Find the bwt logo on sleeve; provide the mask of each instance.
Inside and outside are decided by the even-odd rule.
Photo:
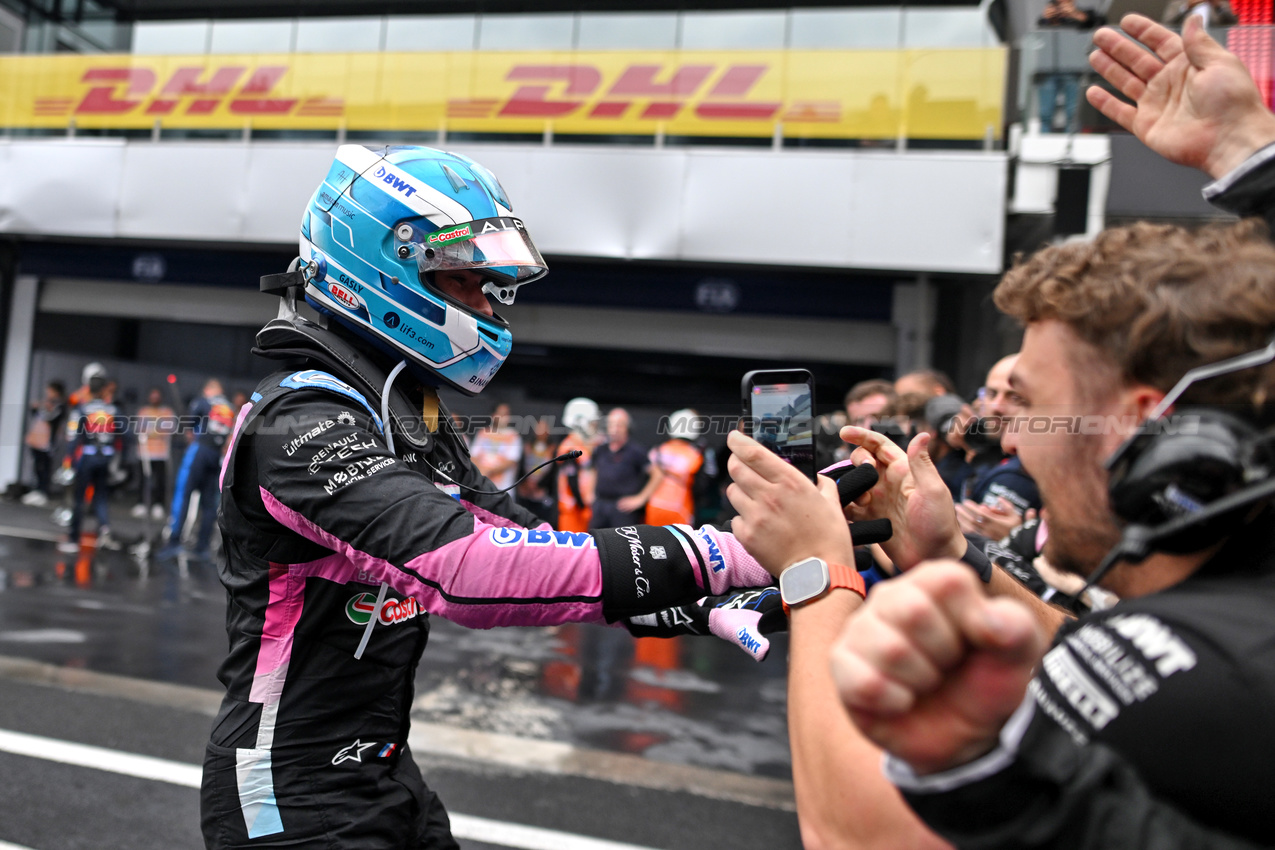
[[[706,545],[709,557],[709,562],[712,572],[717,573],[725,569],[726,566],[724,557],[719,546],[713,536],[706,532],[701,527],[696,533]]]
[[[492,543],[497,546],[502,547],[521,545],[531,547],[564,547],[574,549],[586,549],[594,547],[594,540],[590,534],[555,531],[550,529],[526,529],[507,527],[492,528],[489,536]]]
[[[395,175],[387,170],[384,166],[379,166],[374,175],[374,177],[399,192],[405,197],[411,197],[416,191],[415,187],[411,186],[409,182]]]

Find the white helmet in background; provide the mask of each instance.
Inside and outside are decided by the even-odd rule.
[[[670,437],[694,441],[704,432],[704,424],[700,416],[695,410],[687,408],[678,410],[670,414],[668,422],[668,433]]]
[[[95,377],[105,377],[107,373],[105,367],[99,362],[94,361],[87,364],[82,370],[81,385],[88,385],[91,379]]]
[[[564,425],[574,432],[586,436],[593,436],[597,431],[597,427],[601,417],[598,405],[591,399],[580,397],[570,400],[564,407],[562,420]]]

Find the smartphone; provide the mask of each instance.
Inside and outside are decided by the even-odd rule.
[[[796,467],[812,481],[816,480],[814,430],[814,381],[810,372],[803,369],[755,370],[744,374],[741,384],[743,408],[743,431]]]

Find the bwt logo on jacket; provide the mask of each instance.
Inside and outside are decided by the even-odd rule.
[[[575,549],[585,549],[594,547],[593,537],[587,533],[564,532],[548,529],[525,529],[509,527],[496,527],[491,530],[489,538],[494,545],[501,547],[520,545],[531,547],[546,546],[563,547]]]

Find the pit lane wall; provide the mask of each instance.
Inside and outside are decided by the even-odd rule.
[[[447,146],[473,157],[499,175],[515,207],[545,255],[875,270],[993,274],[1001,271],[1008,163],[1004,152],[726,149],[556,145],[465,144]],[[97,239],[172,240],[219,243],[296,244],[300,211],[323,178],[334,154],[334,143],[235,142],[159,142],[80,138],[0,141],[0,233]]]

